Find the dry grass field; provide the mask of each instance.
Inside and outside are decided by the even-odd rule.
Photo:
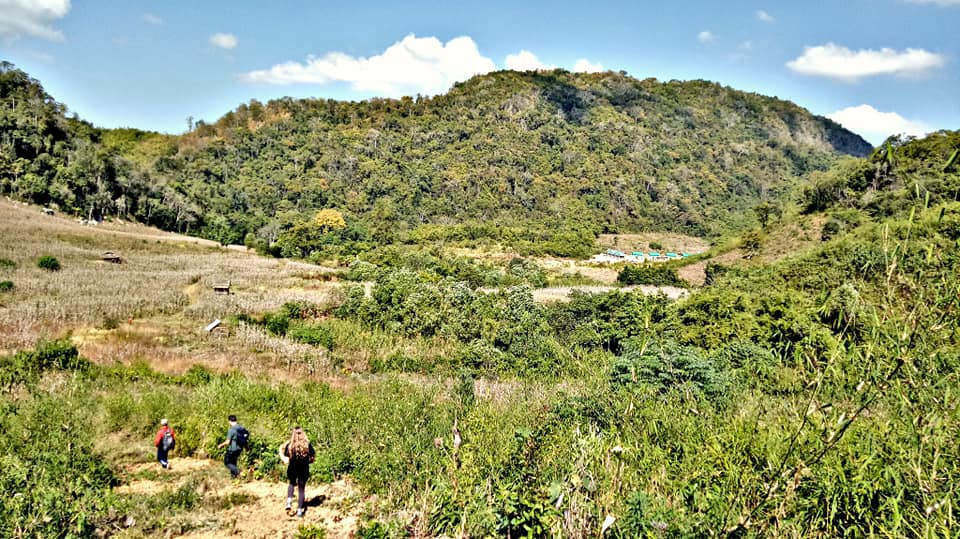
[[[650,242],[662,244],[661,250],[675,252],[686,252],[694,254],[705,252],[709,249],[710,245],[708,241],[701,238],[675,233],[652,232],[639,234],[602,234],[598,237],[597,244],[603,249],[612,248],[627,252],[632,251],[651,251]]]
[[[11,280],[15,288],[0,295],[0,353],[31,346],[39,339],[70,334],[86,356],[101,363],[146,361],[159,370],[177,373],[198,362],[220,370],[234,368],[261,373],[270,366],[308,366],[312,372],[326,366],[325,354],[317,348],[274,337],[258,327],[240,324],[231,332],[204,333],[203,328],[214,319],[224,319],[238,313],[258,313],[277,308],[289,301],[304,300],[321,304],[338,292],[339,285],[331,279],[332,269],[294,261],[271,259],[133,225],[128,233],[121,225],[85,226],[67,218],[44,215],[38,208],[0,200],[0,258],[15,262],[15,268],[0,267],[0,281]],[[55,256],[62,265],[60,271],[46,271],[35,264],[41,255]],[[232,295],[215,295],[212,284],[230,280]],[[123,261],[118,265],[100,259],[106,250],[119,254]]]

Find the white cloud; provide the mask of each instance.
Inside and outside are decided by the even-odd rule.
[[[599,63],[592,63],[586,59],[583,58],[576,61],[573,67],[573,72],[582,72],[591,73],[600,72],[604,71],[604,66]]]
[[[161,17],[151,13],[145,13],[142,17],[143,21],[149,24],[156,25],[162,25],[164,21]]]
[[[553,68],[541,62],[532,52],[526,50],[522,50],[518,53],[506,56],[505,63],[506,68],[510,70],[523,71],[548,70]]]
[[[436,94],[448,90],[454,82],[463,81],[474,75],[496,70],[497,66],[492,60],[480,54],[474,41],[468,36],[457,37],[445,43],[434,37],[417,37],[409,34],[402,40],[390,46],[382,53],[367,57],[356,57],[340,52],[330,52],[321,57],[310,56],[304,63],[290,61],[267,69],[249,72],[243,75],[242,79],[253,83],[282,84],[306,83],[321,84],[347,82],[356,91],[374,91],[386,96],[410,95],[414,93]]]
[[[0,0],[0,37],[8,39],[16,39],[24,35],[36,37],[53,41],[63,41],[64,37],[62,32],[49,24],[64,17],[70,11],[70,0]]]
[[[763,10],[758,10],[756,13],[756,18],[761,21],[767,23],[773,23],[776,19],[767,12]]]
[[[714,41],[715,37],[712,32],[704,30],[700,32],[697,37],[701,43],[708,43]]]
[[[934,129],[924,123],[909,120],[894,112],[882,112],[867,104],[848,107],[830,114],[826,116],[844,127],[859,134],[875,145],[883,142],[888,136],[896,134],[903,134],[915,136],[922,136]]]
[[[788,68],[800,74],[827,77],[849,82],[855,82],[862,78],[879,75],[897,75],[904,76],[917,75],[946,64],[943,56],[920,49],[909,48],[901,52],[887,47],[879,50],[863,49],[856,51],[831,43],[825,45],[806,47],[802,55],[786,64]]]
[[[238,44],[238,40],[236,36],[230,33],[216,33],[210,36],[210,43],[218,47],[229,50],[235,48]]]

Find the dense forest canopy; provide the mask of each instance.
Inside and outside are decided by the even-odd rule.
[[[564,244],[589,244],[595,233],[655,230],[680,231],[708,237],[753,223],[752,207],[764,200],[775,200],[797,189],[800,176],[829,167],[840,154],[866,155],[873,149],[860,137],[789,102],[700,81],[637,80],[622,73],[579,74],[561,70],[532,72],[503,71],[475,77],[438,96],[349,102],[291,98],[244,104],[213,123],[199,122],[183,136],[169,136],[129,129],[101,130],[65,116],[65,109],[24,73],[5,62],[0,91],[0,191],[92,218],[116,215],[229,243],[260,243],[286,255],[305,256],[329,243],[414,241],[418,238],[471,235],[509,241],[516,237],[545,242],[562,252]],[[315,212],[333,208],[346,217],[346,226],[336,230],[309,230]],[[299,227],[298,237],[314,235],[312,243],[290,237],[290,231]]]

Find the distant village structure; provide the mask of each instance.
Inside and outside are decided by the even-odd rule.
[[[608,249],[604,252],[593,256],[589,261],[593,263],[610,264],[627,262],[628,263],[659,262],[665,262],[673,260],[677,260],[694,255],[692,253],[684,252],[680,253],[672,252],[650,251],[646,252],[634,251],[629,254],[615,249]]]

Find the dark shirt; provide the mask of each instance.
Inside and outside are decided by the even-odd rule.
[[[308,445],[308,454],[306,457],[292,456],[289,451],[289,443],[284,445],[283,452],[284,456],[289,457],[288,471],[288,475],[305,476],[309,474],[309,466],[315,457],[315,451],[311,444]]]
[[[237,432],[240,426],[239,424],[231,426],[228,430],[227,437],[230,442],[227,448],[228,451],[240,451],[241,449],[237,441],[238,437]]]

